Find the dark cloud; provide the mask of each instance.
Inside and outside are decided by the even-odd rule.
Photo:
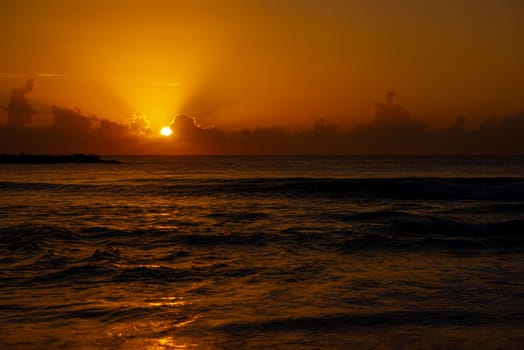
[[[194,117],[189,116],[185,114],[180,114],[175,117],[173,121],[170,125],[171,129],[179,135],[181,139],[188,141],[193,141],[197,142],[204,141],[210,141],[221,138],[222,134],[216,127],[203,127],[199,125]]]
[[[140,135],[151,135],[152,131],[149,120],[148,119],[144,114],[139,112],[134,114],[132,119],[127,123],[127,127],[135,133],[135,134]]]
[[[11,92],[11,97],[7,106],[5,109],[8,113],[8,118],[7,125],[11,127],[23,127],[31,123],[31,118],[35,111],[31,107],[27,99],[26,100],[26,95],[32,93],[34,88],[34,83],[33,79],[29,79],[22,87],[13,89]]]
[[[339,125],[326,122],[324,119],[318,119],[310,129],[291,132],[277,127],[248,129],[234,132],[224,132],[219,129],[199,126],[194,118],[180,115],[172,126],[179,138],[187,143],[179,150],[190,153],[197,149],[197,153],[214,154],[353,154],[386,155],[441,155],[464,154],[524,154],[524,112],[499,118],[491,118],[484,121],[478,129],[465,129],[465,117],[459,116],[448,128],[430,129],[424,121],[414,118],[400,105],[394,103],[394,92],[387,93],[385,104],[381,102],[375,104],[376,110],[371,122],[344,131]]]
[[[348,153],[355,154],[385,154],[445,155],[462,154],[524,154],[524,112],[499,118],[494,117],[485,120],[478,129],[465,129],[465,116],[458,116],[450,127],[437,129],[429,129],[423,121],[411,118],[399,105],[378,103],[374,119],[368,124],[356,127],[348,132]]]
[[[83,133],[89,130],[91,126],[92,119],[84,116],[78,111],[52,106],[51,109],[52,114],[54,117],[54,123],[53,128],[64,131],[78,134],[79,133]]]
[[[427,155],[466,154],[524,154],[524,111],[515,115],[487,119],[476,129],[465,129],[465,118],[461,115],[447,128],[429,129],[424,122],[413,117],[400,105],[394,103],[394,93],[387,93],[386,102],[375,103],[376,110],[371,121],[348,130],[322,119],[315,121],[310,129],[291,131],[276,127],[258,128],[227,132],[213,126],[201,126],[195,118],[186,114],[177,115],[170,125],[174,136],[166,138],[152,137],[150,127],[146,117],[138,113],[128,123],[120,123],[83,114],[80,110],[52,106],[53,125],[46,127],[28,127],[33,111],[25,96],[34,88],[31,80],[22,87],[15,90],[7,108],[9,115],[8,125],[0,127],[0,153],[71,153],[126,154],[364,154],[397,155],[404,154]]]
[[[33,88],[32,81],[28,81],[22,88],[13,90],[13,96],[7,108],[10,118],[7,125],[0,128],[0,153],[88,153],[111,154],[139,154],[148,153],[147,139],[141,135],[148,132],[148,126],[144,117],[136,117],[128,124],[123,124],[104,119],[100,119],[93,115],[87,116],[77,109],[71,109],[52,106],[50,111],[53,118],[53,125],[46,127],[31,127],[27,126],[34,111],[25,97]]]
[[[424,122],[411,118],[410,114],[399,104],[394,104],[393,101],[395,94],[394,92],[388,92],[386,98],[388,103],[377,102],[375,105],[376,109],[373,120],[368,126],[368,127],[376,129],[401,130],[412,130],[416,132],[423,129],[427,126]]]

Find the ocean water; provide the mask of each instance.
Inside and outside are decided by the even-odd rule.
[[[123,164],[0,165],[0,349],[450,349],[523,349],[524,334],[524,157],[113,157]]]

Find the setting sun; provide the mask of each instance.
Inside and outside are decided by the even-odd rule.
[[[160,134],[163,136],[168,136],[172,135],[172,129],[168,126],[166,126],[161,129]]]

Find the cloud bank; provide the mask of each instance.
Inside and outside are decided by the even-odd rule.
[[[33,90],[33,80],[28,80],[22,87],[12,90],[12,96],[6,108],[8,115],[7,125],[0,126],[0,153],[44,153],[57,154],[82,152],[106,155],[159,154],[262,154],[266,155],[277,154],[318,155],[322,154],[345,155],[407,155],[524,154],[524,111],[516,114],[486,119],[477,129],[464,129],[464,117],[457,118],[453,124],[446,128],[429,129],[424,121],[412,117],[401,105],[394,103],[394,93],[387,93],[386,102],[376,103],[374,116],[368,123],[346,130],[338,125],[319,118],[309,130],[288,131],[278,127],[271,127],[226,131],[216,127],[201,126],[195,117],[184,114],[176,115],[170,125],[174,136],[165,138],[153,134],[146,116],[138,113],[125,124],[83,114],[78,110],[53,106],[50,110],[54,123],[47,127],[28,127],[34,112],[26,98]]]

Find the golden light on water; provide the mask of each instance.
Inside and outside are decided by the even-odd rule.
[[[173,132],[172,133],[172,129],[168,126],[166,126],[161,129],[160,134],[163,136],[167,136],[165,137],[171,136]]]

